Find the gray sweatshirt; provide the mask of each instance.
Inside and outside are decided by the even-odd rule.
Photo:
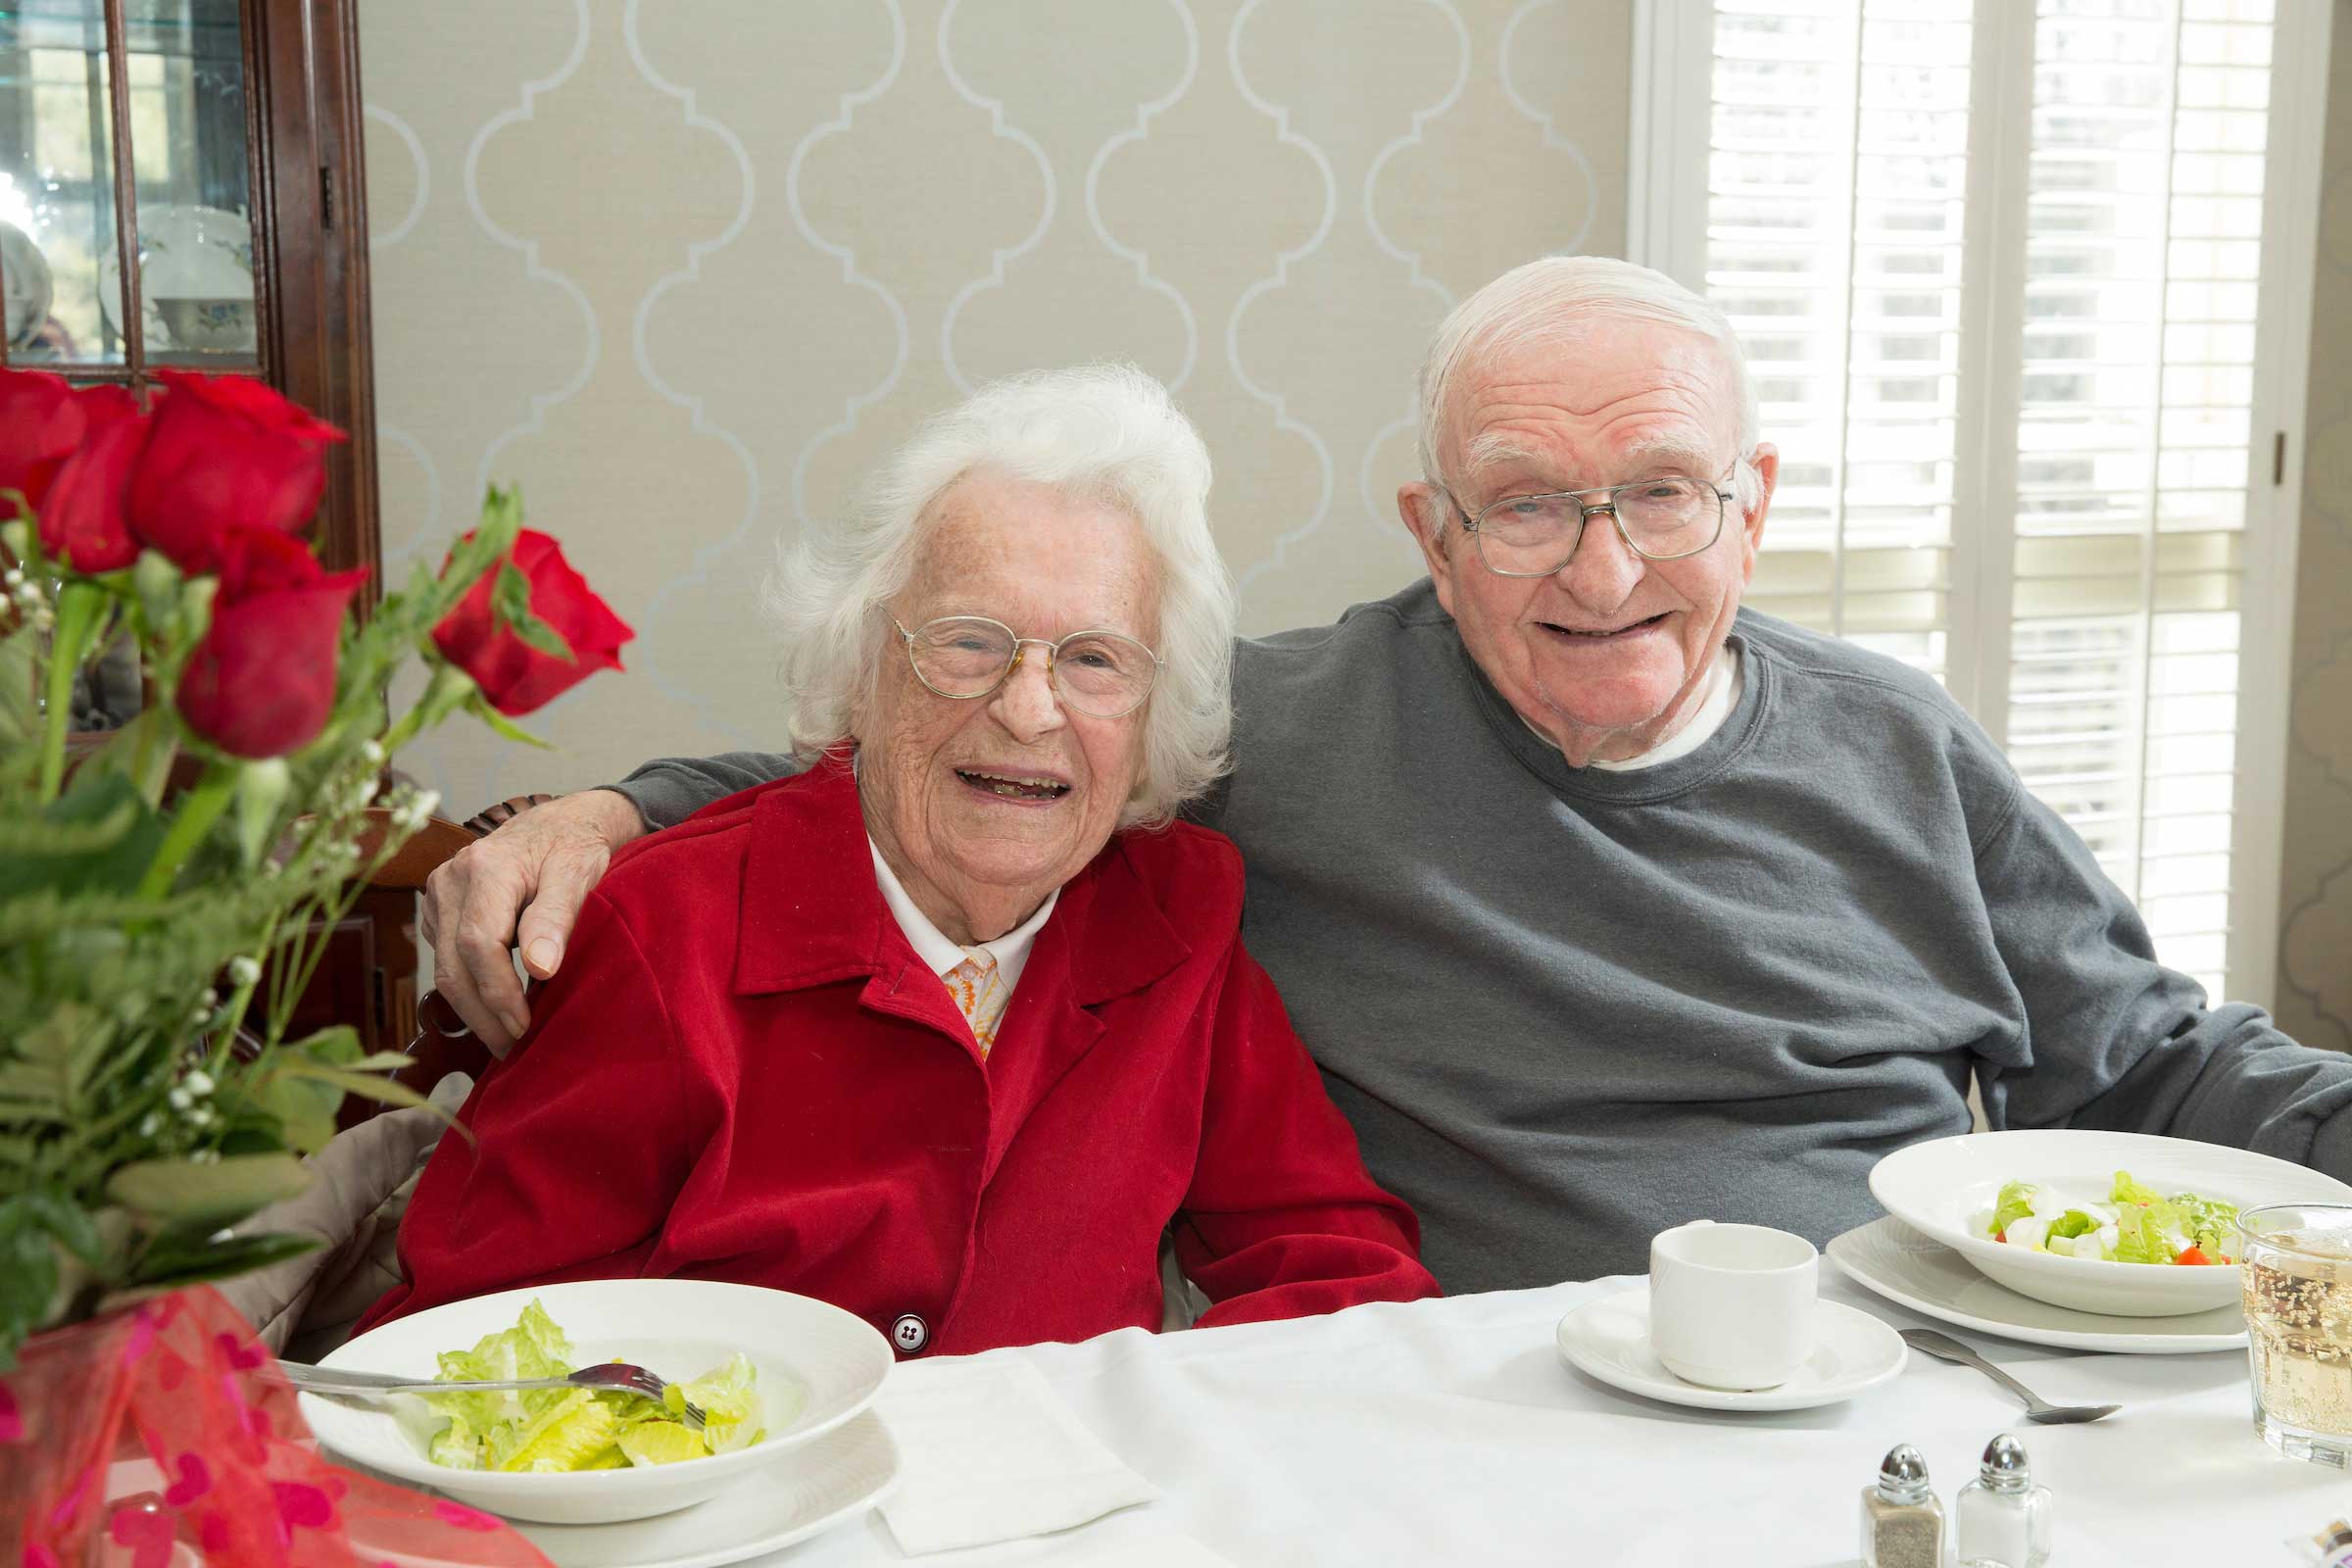
[[[2155,962],[2144,924],[2073,831],[2027,791],[1999,750],[1935,682],[1895,662],[1746,610],[1737,619],[1744,689],[1722,729],[1690,755],[1636,771],[1577,769],[1527,728],[1477,668],[1426,580],[1327,625],[1237,645],[1235,771],[1198,815],[1238,842],[1248,863],[1247,944],[1275,979],[1375,1177],[1420,1211],[1426,1261],[1448,1292],[1519,1287],[1644,1269],[1649,1236],[1694,1216],[1782,1226],[1821,1242],[1879,1215],[1866,1179],[1880,1155],[1915,1141],[1968,1131],[1972,1073],[1994,1128],[2072,1126],[2163,1133],[2239,1146],[2352,1176],[2352,1059],[2295,1045],[2250,1004],[2210,1007],[2195,982]],[[657,826],[792,767],[787,758],[739,755],[651,763],[620,787]]]

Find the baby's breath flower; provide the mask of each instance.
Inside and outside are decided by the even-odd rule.
[[[210,1096],[214,1091],[216,1086],[210,1075],[199,1068],[187,1074],[183,1081],[183,1086],[189,1094],[199,1097]]]
[[[385,752],[379,743],[371,738],[363,742],[361,754],[367,762],[372,766],[380,766],[385,759]]]
[[[193,1127],[200,1129],[210,1126],[217,1117],[211,1106],[198,1106],[189,1114],[189,1121]]]
[[[22,586],[25,581],[25,574],[21,568],[12,566],[0,575],[0,586],[4,586],[12,592]]]
[[[227,966],[227,971],[232,983],[241,988],[253,985],[258,981],[261,970],[259,962],[252,956],[240,955],[231,958]]]
[[[30,623],[36,630],[50,630],[55,624],[55,613],[45,606],[34,611],[29,617]]]
[[[159,1112],[151,1111],[141,1118],[137,1130],[141,1137],[152,1138],[162,1129],[162,1118]]]
[[[193,1105],[193,1097],[185,1087],[176,1085],[168,1092],[167,1099],[172,1108],[184,1113],[190,1111]]]

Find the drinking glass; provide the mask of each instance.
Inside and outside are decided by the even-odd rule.
[[[2338,1469],[2352,1469],[2352,1204],[2275,1204],[2248,1210],[2239,1215],[2239,1264],[2249,1349],[2253,1419],[2264,1440],[2282,1454]]]

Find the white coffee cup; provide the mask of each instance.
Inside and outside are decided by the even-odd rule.
[[[1805,1238],[1768,1227],[1698,1220],[1660,1233],[1652,1240],[1648,1297],[1649,1333],[1652,1348],[1667,1369],[1687,1382],[1719,1389],[1745,1391],[1777,1387],[1791,1378],[1812,1354],[1819,1253]]]

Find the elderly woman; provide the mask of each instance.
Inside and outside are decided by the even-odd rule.
[[[455,1298],[536,1282],[640,1274],[722,1278],[819,1296],[866,1318],[907,1354],[1090,1336],[1162,1321],[1157,1244],[1172,1222],[1181,1265],[1213,1301],[1203,1324],[1273,1318],[1434,1294],[1409,1209],[1374,1186],[1267,978],[1239,943],[1243,870],[1226,839],[1172,817],[1220,772],[1228,730],[1233,596],[1204,520],[1209,466],[1200,438],[1156,383],[1134,369],[1095,367],[997,384],[929,423],[885,466],[855,524],[799,548],[769,596],[783,625],[793,738],[811,770],[726,800],[619,857],[585,907],[571,953],[539,1003],[526,1048],[491,1070],[428,1168],[400,1230],[405,1277],[361,1326]]]

